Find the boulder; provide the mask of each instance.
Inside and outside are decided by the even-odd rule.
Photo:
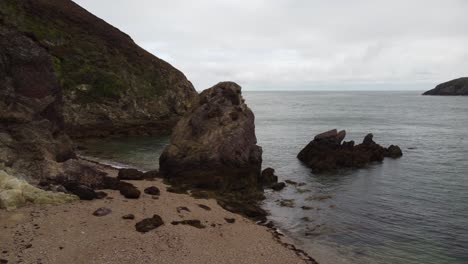
[[[123,168],[125,169],[120,169],[118,173],[118,177],[117,178],[121,180],[143,180],[143,177],[144,173],[138,170],[130,168]]]
[[[160,195],[160,191],[157,187],[153,186],[149,187],[144,189],[144,193],[151,195]]]
[[[141,193],[136,187],[130,184],[121,184],[119,187],[120,194],[129,199],[137,199],[140,197]]]
[[[381,162],[386,157],[397,158],[402,156],[401,149],[397,146],[391,146],[387,149],[374,142],[373,138],[373,134],[367,134],[361,144],[355,145],[354,141],[346,142],[342,142],[347,134],[344,130],[339,132],[335,129],[318,135],[303,149],[299,153],[297,157],[315,172],[331,171],[341,168],[360,168],[365,166],[372,162]]]
[[[158,170],[150,170],[152,171],[148,171],[144,173],[143,174],[143,179],[152,179],[159,178],[160,176],[160,174]]]
[[[160,173],[173,184],[186,184],[192,187],[228,191],[259,191],[261,173],[262,149],[258,146],[255,134],[254,115],[242,98],[240,86],[232,82],[222,82],[200,93],[200,102],[192,111],[178,122],[173,131],[170,143],[165,149],[160,157]]]
[[[262,171],[260,181],[263,186],[268,187],[269,187],[278,182],[278,176],[274,175],[275,171],[273,168],[267,168]]]

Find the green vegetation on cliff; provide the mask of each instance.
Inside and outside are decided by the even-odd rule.
[[[127,130],[133,127],[139,127],[138,131],[145,127],[178,118],[190,108],[194,99],[198,96],[192,85],[180,71],[136,45],[129,36],[79,6],[70,0],[1,0],[0,5],[0,24],[8,27],[12,27],[28,36],[46,49],[52,58],[56,76],[62,89],[64,105],[64,115],[67,132],[73,136],[77,133],[82,136],[95,134],[101,136],[104,130],[113,133],[119,130]]]

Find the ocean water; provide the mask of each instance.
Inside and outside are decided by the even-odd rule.
[[[468,97],[432,97],[422,96],[417,92],[244,92],[245,99],[256,115],[256,131],[259,145],[263,147],[264,167],[273,167],[281,180],[289,179],[298,182],[301,186],[288,185],[282,192],[268,192],[264,207],[271,212],[270,219],[284,232],[322,264],[358,263],[397,264],[449,264],[468,263]],[[297,153],[317,134],[334,128],[347,130],[347,140],[361,141],[367,133],[373,133],[376,142],[384,146],[397,143],[403,150],[404,157],[396,160],[388,159],[359,170],[345,170],[330,174],[314,174],[296,159]],[[168,141],[169,137],[153,138],[136,138],[95,140],[86,142],[87,149],[83,154],[115,165],[137,167],[147,170],[157,168],[159,155]]]

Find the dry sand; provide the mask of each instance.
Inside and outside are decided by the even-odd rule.
[[[250,220],[222,209],[213,199],[195,199],[187,195],[166,192],[166,187],[160,179],[155,181],[135,181],[131,182],[142,191],[142,196],[136,200],[126,199],[116,191],[105,190],[109,198],[91,201],[80,201],[69,204],[54,206],[31,206],[22,208],[12,212],[0,211],[0,259],[8,260],[8,263],[87,263],[130,263],[134,264],[141,263],[262,263],[274,264],[297,263],[308,263],[294,251],[287,248],[275,239],[273,233],[265,227],[256,224]],[[135,223],[158,213],[166,224],[147,233],[140,233],[135,230]],[[171,221],[198,219],[207,227],[200,229],[186,225],[172,225]],[[156,186],[162,191],[158,199],[143,193],[143,189],[150,186]],[[108,215],[99,217],[91,215],[99,207],[107,207],[113,211]],[[122,215],[135,214],[135,220],[123,220]],[[186,206],[190,211],[177,212],[176,207]],[[227,223],[225,218],[235,218],[235,223]],[[110,175],[116,175],[116,170],[106,169]],[[211,210],[202,209],[199,204],[207,205]]]

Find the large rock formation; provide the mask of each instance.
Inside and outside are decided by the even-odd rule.
[[[123,134],[147,134],[170,130],[178,118],[186,112],[197,98],[197,94],[192,85],[183,74],[166,62],[152,55],[135,44],[129,36],[91,14],[70,0],[1,0],[0,5],[0,24],[16,27],[18,31],[23,32],[39,46],[43,48],[40,56],[44,57],[48,53],[52,62],[53,69],[47,69],[49,75],[56,75],[59,83],[63,88],[65,125],[67,133],[72,137],[95,136],[104,136],[112,133]],[[41,76],[42,72],[37,72],[36,76]]]
[[[397,146],[392,145],[386,149],[373,141],[373,134],[368,134],[361,144],[355,146],[354,141],[346,142],[342,143],[347,133],[343,130],[339,132],[335,129],[315,136],[313,140],[303,149],[300,152],[297,157],[308,166],[312,168],[313,172],[321,172],[335,170],[341,168],[361,168],[372,162],[381,162],[385,157],[398,158],[402,156],[401,149]]]
[[[200,101],[197,107],[189,114],[180,120],[173,130],[170,145],[165,149],[160,158],[160,172],[172,183],[225,191],[246,191],[259,188],[262,158],[262,149],[258,146],[255,134],[254,115],[244,101],[241,94],[241,87],[231,82],[222,82],[200,93]]]
[[[64,125],[62,111],[62,99],[61,90],[55,76],[51,57],[44,47],[40,46],[34,39],[14,29],[0,24],[0,168],[8,168],[20,174],[36,179],[40,179],[46,176],[56,173],[56,165],[74,157],[71,142],[64,132]]]
[[[448,96],[452,95],[453,96],[468,95],[468,77],[462,77],[464,78],[460,78],[449,81],[438,85],[433,89],[426,92],[422,95],[444,95]]]

